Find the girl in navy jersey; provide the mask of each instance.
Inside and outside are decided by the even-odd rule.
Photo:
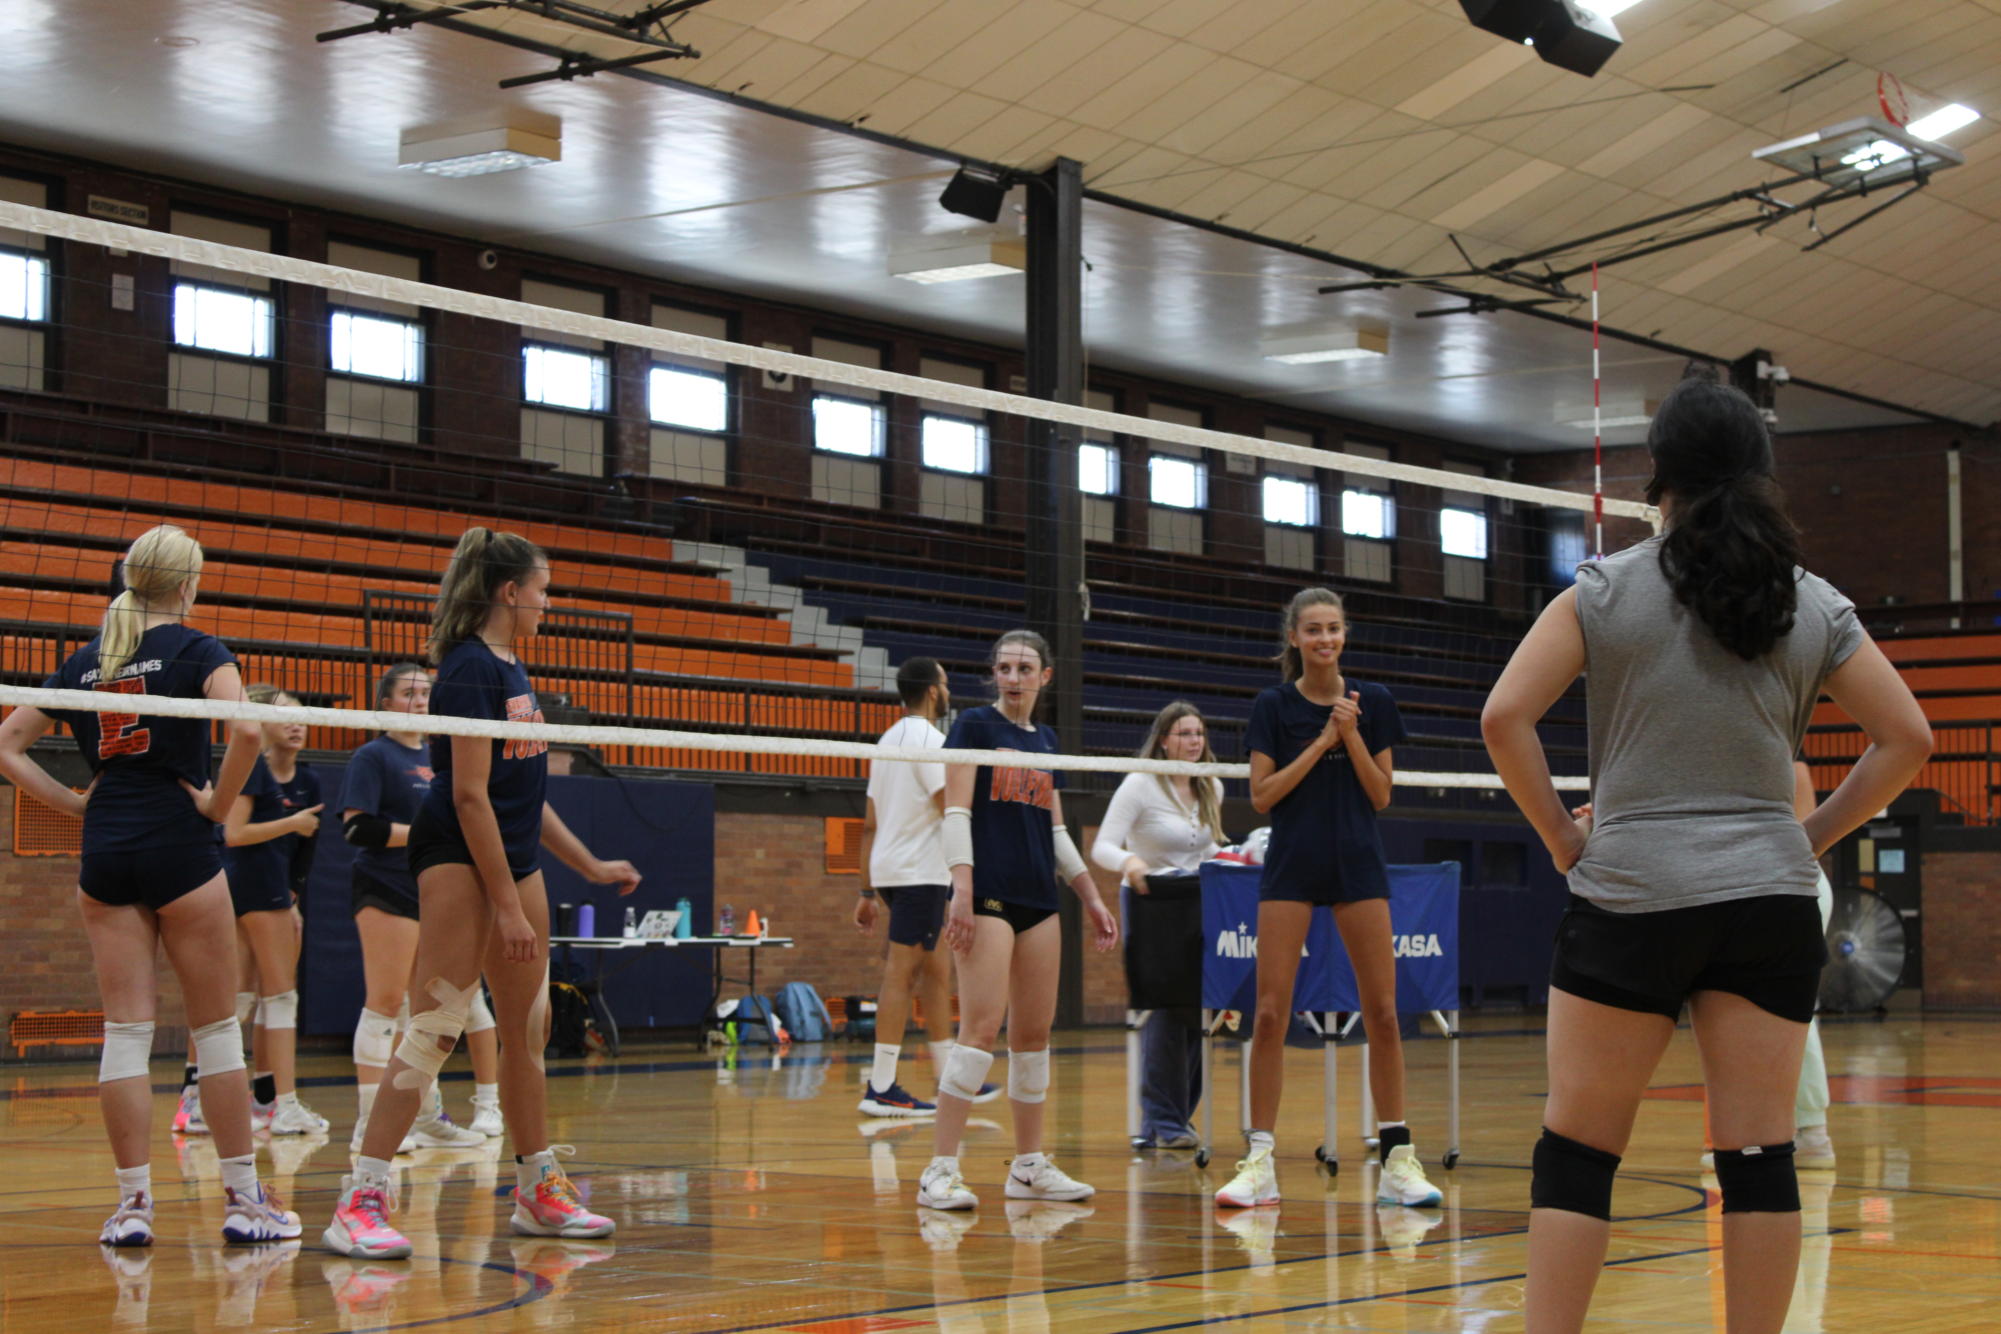
[[[1003,1020],[1010,1036],[1008,1086],[1017,1149],[1004,1193],[1009,1199],[1074,1201],[1090,1197],[1094,1189],[1067,1176],[1043,1151],[1044,1101],[1049,1081],[1049,1039],[1058,988],[1062,941],[1058,907],[1059,884],[1073,888],[1090,919],[1098,952],[1116,947],[1119,929],[1064,824],[1060,797],[1061,775],[1033,768],[947,765],[942,839],[953,883],[945,938],[960,955],[961,1020],[958,1039],[940,1076],[934,1158],[921,1177],[918,1203],[935,1209],[971,1209],[978,1201],[962,1179],[957,1157],[969,1109],[981,1089]],[[1034,722],[1037,700],[1052,676],[1046,642],[1030,630],[1004,633],[995,647],[991,663],[998,702],[960,714],[947,740],[947,748],[1058,753],[1054,730]]]
[[[255,1010],[253,1103],[255,1118],[276,1135],[324,1133],[328,1122],[298,1100],[295,1078],[297,996],[296,977],[301,935],[293,868],[317,831],[321,806],[318,780],[295,759],[306,738],[302,724],[269,724],[262,726],[262,751],[225,823],[225,865],[237,918],[239,946],[247,970],[254,966],[256,992],[237,996],[239,1021],[249,998]],[[249,699],[261,704],[296,704],[297,700],[267,683],[248,687]]]
[[[544,846],[586,879],[631,893],[640,877],[629,862],[597,859],[546,804],[546,741],[439,736],[432,738],[433,784],[408,832],[407,853],[422,903],[410,1029],[384,1069],[353,1176],[346,1179],[325,1242],[337,1252],[358,1258],[407,1258],[411,1246],[387,1221],[390,1158],[415,1120],[443,1063],[465,1026],[484,970],[502,1030],[501,1095],[516,1153],[517,1181],[512,1228],[521,1235],[584,1238],[610,1235],[615,1223],[586,1209],[549,1147],[541,1054],[546,1043],[548,903],[536,853]],[[428,650],[438,671],[429,706],[431,714],[538,723],[543,715],[516,647],[535,635],[548,602],[549,568],[541,550],[517,535],[475,527],[462,536],[441,584]]]
[[[1250,1152],[1215,1200],[1224,1207],[1251,1207],[1278,1202],[1272,1137],[1283,1086],[1283,1044],[1301,952],[1315,906],[1329,905],[1354,974],[1367,1036],[1381,1158],[1379,1204],[1432,1207],[1442,1196],[1425,1178],[1403,1118],[1404,1074],[1397,1009],[1387,870],[1375,816],[1392,800],[1392,748],[1406,737],[1395,702],[1385,687],[1345,677],[1340,660],[1348,629],[1342,600],[1330,590],[1315,587],[1296,594],[1284,613],[1280,684],[1257,696],[1247,734],[1253,806],[1273,820],[1260,888],[1255,1025],[1251,1047]]]
[[[410,976],[418,946],[419,892],[407,855],[410,828],[433,785],[431,753],[421,732],[390,732],[361,746],[350,760],[338,805],[344,838],[354,847],[350,906],[362,949],[366,991],[352,1044],[357,1080],[358,1112],[351,1148],[359,1152],[380,1078],[392,1055],[399,1011],[407,1017]],[[472,1000],[466,1034],[475,1074],[474,1120],[469,1130],[484,1139],[503,1132],[498,1083],[498,1046],[490,1008],[481,993]],[[428,668],[408,662],[389,667],[376,687],[376,709],[420,716],[428,713],[433,684]],[[452,1147],[465,1132],[438,1112],[417,1122],[407,1147]]]
[[[157,994],[156,958],[163,946],[180,984],[200,1077],[201,1100],[220,1158],[226,1205],[223,1234],[233,1244],[298,1238],[300,1221],[257,1181],[240,1026],[231,1009],[237,970],[233,920],[216,825],[232,808],[256,759],[259,730],[248,722],[233,723],[220,773],[211,783],[210,722],[133,713],[41,710],[21,705],[0,724],[0,774],[45,804],[83,820],[78,902],[91,946],[106,1022],[100,1069],[100,1103],[117,1168],[120,1204],[99,1235],[106,1246],[147,1246],[154,1240],[149,1156],[151,1107],[149,1068]],[[234,702],[245,698],[235,659],[220,642],[185,625],[196,596],[203,553],[181,528],[161,526],[142,534],[123,559],[124,590],[111,602],[100,635],[69,658],[45,684],[49,688]],[[69,791],[26,754],[59,721],[68,724],[95,778],[83,795]]]

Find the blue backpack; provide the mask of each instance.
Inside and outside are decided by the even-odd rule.
[[[776,999],[777,1014],[794,1042],[817,1042],[829,1040],[834,1035],[831,1017],[823,1001],[811,984],[801,981],[785,983],[778,993]]]

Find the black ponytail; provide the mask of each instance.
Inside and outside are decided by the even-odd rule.
[[[1661,566],[1679,602],[1691,610],[1727,649],[1748,661],[1765,655],[1793,628],[1797,601],[1797,567],[1800,560],[1799,533],[1786,512],[1782,492],[1774,477],[1771,443],[1759,410],[1741,390],[1719,383],[1712,367],[1696,367],[1667,397],[1654,417],[1647,441],[1655,469],[1646,494],[1652,504],[1670,495],[1674,503],[1660,551]]]

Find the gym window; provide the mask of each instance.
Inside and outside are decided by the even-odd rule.
[[[1306,528],[1314,527],[1318,521],[1318,497],[1316,487],[1311,480],[1283,475],[1269,474],[1262,478],[1262,503],[1263,517],[1267,523]]]
[[[1175,455],[1155,454],[1149,457],[1149,498],[1152,504],[1187,510],[1203,509],[1206,505],[1206,467],[1201,461]]]
[[[957,473],[983,475],[988,471],[988,429],[983,422],[967,418],[935,413],[925,413],[921,420],[921,453],[923,467]]]
[[[602,413],[608,409],[610,370],[607,356],[564,347],[530,343],[523,346],[524,398],[529,403],[584,412]]]
[[[721,433],[727,429],[729,402],[727,375],[722,372],[656,365],[649,372],[648,407],[650,419],[657,424],[710,433]]]
[[[423,329],[418,322],[381,315],[338,309],[332,311],[330,333],[330,369],[337,373],[413,384],[422,382]]]
[[[176,283],[173,295],[173,339],[177,345],[240,357],[268,358],[272,355],[273,303],[269,297],[245,290],[188,282]]]
[[[1118,491],[1119,469],[1119,455],[1116,446],[1087,441],[1079,445],[1079,486],[1084,493],[1096,496],[1115,496]]]
[[[881,403],[818,393],[812,403],[815,448],[823,451],[859,457],[876,458],[884,454],[886,414]]]
[[[1380,493],[1346,488],[1342,494],[1341,522],[1343,535],[1376,540],[1390,540],[1395,536],[1394,508],[1390,496]]]
[[[1484,561],[1488,556],[1488,521],[1484,513],[1466,509],[1446,507],[1440,510],[1440,546],[1444,555]]]
[[[0,318],[32,322],[45,322],[48,316],[49,264],[44,257],[12,252],[0,252]]]

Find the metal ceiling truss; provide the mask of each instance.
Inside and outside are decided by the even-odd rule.
[[[1815,238],[1801,250],[1814,251],[1926,188],[1935,168],[1914,161],[1830,183],[1822,170],[1803,172],[1533,251],[1484,263],[1474,260],[1456,236],[1449,237],[1468,267],[1432,274],[1381,278],[1319,287],[1321,295],[1417,285],[1468,298],[1466,305],[1417,312],[1419,318],[1458,314],[1479,314],[1585,301],[1587,295],[1569,287],[1569,279],[1748,228],[1763,232],[1791,218],[1804,216]],[[1820,208],[1886,193],[1901,184],[1904,188],[1828,233],[1820,230],[1817,219]],[[1745,216],[1667,236],[1662,229],[1741,204],[1752,204],[1754,211]],[[1470,279],[1485,279],[1538,294],[1512,300],[1500,295],[1469,294],[1449,284]],[[1809,183],[1821,187],[1795,203],[1783,200],[1774,192]],[[1569,264],[1580,250],[1609,244],[1610,252]]]
[[[502,80],[499,87],[510,88],[551,81],[569,81],[603,72],[629,69],[665,60],[699,59],[702,52],[672,38],[669,20],[710,0],[680,0],[648,5],[627,16],[571,0],[459,0],[455,3],[421,6],[393,0],[362,0],[377,13],[372,21],[319,33],[315,40],[324,43],[372,33],[388,33],[429,24],[448,24],[458,31],[480,33],[482,27],[454,22],[474,14],[501,12],[521,14],[593,34],[621,39],[650,49],[624,57],[607,57],[566,50],[555,51],[559,63],[554,69]]]

